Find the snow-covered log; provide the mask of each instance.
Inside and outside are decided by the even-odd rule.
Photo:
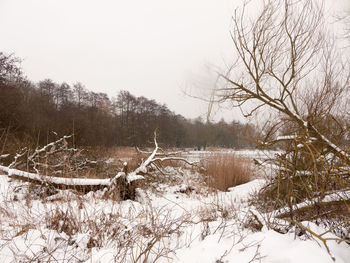
[[[53,186],[57,188],[64,189],[74,189],[78,190],[83,191],[97,190],[102,188],[107,187],[111,184],[111,179],[100,179],[78,178],[70,178],[60,177],[46,176],[35,173],[32,173],[16,169],[12,169],[8,167],[4,166],[0,166],[0,171],[6,173],[11,178],[31,182],[36,184]]]
[[[50,185],[58,188],[67,189],[74,189],[86,191],[95,190],[106,188],[110,191],[119,191],[122,199],[135,199],[135,190],[139,182],[144,179],[144,177],[148,172],[148,167],[153,165],[159,168],[157,164],[162,162],[171,160],[184,162],[190,165],[194,165],[196,162],[190,162],[183,158],[176,156],[171,156],[172,154],[163,153],[161,154],[158,153],[159,147],[156,138],[156,132],[154,138],[155,147],[146,160],[142,162],[140,166],[135,169],[134,171],[128,172],[128,166],[125,161],[123,171],[118,172],[114,178],[108,179],[73,178],[48,176],[40,174],[39,170],[37,169],[40,165],[40,163],[35,161],[37,157],[41,154],[46,157],[54,152],[58,152],[61,147],[55,147],[56,144],[66,144],[65,140],[69,138],[69,136],[65,136],[60,139],[41,148],[36,150],[33,154],[28,157],[28,160],[35,164],[34,167],[35,173],[15,169],[18,157],[25,155],[21,153],[16,155],[14,162],[9,165],[11,166],[0,166],[0,171],[7,173],[9,177],[26,181],[29,181],[38,184]],[[159,157],[163,155],[164,157]]]
[[[273,212],[274,217],[279,218],[283,218],[288,217],[291,212],[296,211],[300,211],[300,210],[309,208],[310,209],[314,209],[314,206],[317,202],[318,206],[330,204],[338,202],[348,202],[350,199],[350,190],[345,190],[343,191],[335,191],[328,193],[325,194],[324,197],[320,198],[316,198],[309,200],[307,200],[301,203],[296,204],[291,207],[286,206],[277,210]]]
[[[160,150],[157,140],[157,135],[155,131],[154,136],[154,144],[155,146],[153,152],[143,152],[138,149],[139,153],[149,154],[147,159],[141,163],[141,165],[131,172],[127,172],[127,163],[124,163],[124,167],[123,172],[119,172],[112,180],[112,187],[118,187],[121,192],[121,197],[124,199],[135,199],[135,190],[141,180],[145,179],[144,177],[148,172],[148,167],[154,166],[157,170],[161,171],[161,168],[156,164],[166,161],[181,161],[190,165],[195,165],[197,162],[191,162],[183,158],[173,155],[177,155],[181,152],[173,152],[167,153],[163,151],[160,153],[157,152]]]

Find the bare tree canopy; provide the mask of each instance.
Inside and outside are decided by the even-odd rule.
[[[18,77],[21,75],[21,71],[19,65],[20,60],[12,55],[8,55],[2,52],[0,52],[0,85],[4,83],[6,80],[10,80],[12,78]]]
[[[332,151],[338,153],[349,163],[349,159],[346,153],[339,147],[329,133],[325,133],[324,125],[331,121],[343,135],[346,128],[340,117],[345,109],[345,99],[349,91],[349,66],[338,52],[336,43],[327,31],[324,12],[322,2],[307,0],[303,1],[289,0],[280,0],[278,1],[264,1],[260,11],[254,18],[248,16],[246,12],[249,5],[257,5],[255,1],[245,3],[243,7],[234,11],[231,35],[235,52],[237,56],[232,66],[224,73],[219,75],[224,84],[214,91],[214,100],[220,102],[231,101],[234,107],[239,107],[245,116],[250,116],[259,109],[264,108],[273,109],[278,115],[276,122],[273,126],[275,131],[282,127],[286,127],[288,123],[292,134],[296,132],[301,133],[309,137],[315,137]],[[270,131],[267,137],[275,133]],[[265,144],[271,138],[265,138]]]

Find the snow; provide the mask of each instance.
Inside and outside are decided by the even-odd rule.
[[[303,120],[299,115],[294,113],[293,116],[298,120],[303,123],[304,127],[308,129],[310,128],[307,126],[310,126],[315,133],[326,143],[334,150],[339,154],[346,160],[350,159],[348,153],[343,150],[333,143],[320,132],[319,132],[317,128],[312,125],[309,125],[309,123]],[[312,137],[311,139],[313,139]]]
[[[144,178],[142,175],[139,175],[134,172],[130,173],[127,175],[127,181],[129,184],[133,181],[145,179]]]
[[[97,263],[120,262],[153,262],[199,262],[204,263],[227,262],[297,263],[308,262],[329,263],[334,262],[323,243],[304,235],[298,238],[292,228],[287,234],[281,234],[264,226],[261,231],[253,231],[244,224],[248,214],[253,212],[263,219],[267,216],[259,213],[249,205],[249,198],[257,192],[265,183],[265,179],[257,179],[245,184],[230,188],[228,192],[211,192],[196,183],[199,175],[183,169],[180,175],[176,175],[176,170],[168,168],[167,173],[180,177],[183,183],[173,184],[165,182],[156,184],[154,190],[146,189],[138,189],[138,201],[115,201],[103,198],[103,191],[91,192],[83,196],[67,190],[46,198],[30,198],[29,184],[13,180],[7,175],[0,175],[0,262],[93,262]],[[345,263],[350,261],[350,246],[344,242],[340,243],[330,239],[327,243],[336,263]],[[301,223],[316,233],[325,233],[326,229],[309,222]],[[0,167],[0,171],[16,174],[17,170]],[[256,151],[243,151],[239,154],[258,155]],[[330,194],[324,200],[332,200],[337,196]],[[158,237],[151,250],[147,250],[154,239]],[[332,239],[335,235],[328,232],[325,237]],[[23,189],[23,196],[19,194],[18,189]],[[29,173],[25,176],[35,176]],[[139,177],[136,173],[131,176]]]
[[[21,177],[39,181],[44,181],[50,183],[56,184],[71,185],[109,185],[111,180],[109,179],[91,179],[83,178],[85,179],[75,178],[67,178],[59,177],[45,176],[33,173],[21,171],[22,170],[12,169],[7,168],[9,167],[0,166],[0,171],[7,172],[9,177],[14,176],[19,176]]]
[[[72,186],[76,185],[81,186],[107,186],[112,183],[112,179],[100,179],[78,178],[68,178],[60,177],[46,176],[34,173],[27,172],[15,169],[12,169],[4,166],[0,166],[0,171],[7,173],[9,177],[14,176],[18,176],[23,178],[27,178],[33,180],[47,182],[53,184]],[[146,173],[147,171],[146,167],[142,166],[136,171],[128,174],[127,177],[128,184],[136,180],[144,179],[143,175],[138,175],[137,172],[142,172]],[[125,173],[120,172],[115,176],[114,180],[121,176],[121,175]]]
[[[317,201],[318,202],[322,202],[324,203],[337,201],[350,200],[350,190],[347,191],[330,193],[325,193],[325,195],[322,199],[318,198],[316,198],[313,200],[311,200],[299,203],[292,206],[292,210],[294,211],[302,209],[302,208],[310,206]],[[289,207],[285,207],[278,210],[275,215],[276,216],[288,213],[290,212],[290,208]]]
[[[226,149],[222,151],[219,151],[220,154],[232,154],[250,159],[254,159],[263,160],[271,158],[277,154],[281,154],[281,151],[275,150],[266,150],[268,151],[253,149],[248,149],[234,150]],[[197,161],[208,157],[214,153],[210,151],[188,151],[184,156],[189,160],[193,161]]]
[[[296,139],[296,135],[288,135],[284,136],[278,136],[276,139],[277,141],[282,140],[292,140]]]
[[[105,161],[106,164],[110,164],[114,162],[116,160],[113,158],[109,158],[106,160]]]
[[[3,171],[1,172],[8,173],[9,169],[9,168],[5,166],[1,166],[0,164],[0,172]]]
[[[302,241],[294,238],[294,234],[290,233],[284,234],[280,234],[272,230],[267,230],[265,227],[261,232],[250,234],[235,244],[235,238],[226,238],[218,242],[219,236],[217,235],[211,236],[200,242],[197,242],[189,248],[181,250],[177,255],[177,260],[173,262],[186,263],[217,262],[228,250],[230,253],[225,257],[223,262],[251,262],[255,256],[256,262],[283,263],[309,263],[313,262],[322,263],[329,263],[334,262],[329,255],[318,243],[313,240],[306,240]],[[344,263],[348,262],[350,254],[347,250],[350,247],[343,245],[333,245],[333,251],[337,251],[338,256],[336,262],[339,263]]]
[[[100,263],[111,262],[115,262],[115,249],[111,248],[105,249],[104,248],[99,250],[95,248],[93,248],[92,251],[92,257],[86,261],[84,262],[87,263]]]

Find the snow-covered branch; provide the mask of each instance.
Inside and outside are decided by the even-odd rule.
[[[32,169],[36,172],[24,171],[13,168],[18,164],[17,160],[29,153],[25,149],[14,157],[16,158],[10,166],[0,166],[0,170],[6,173],[11,177],[18,179],[35,182],[35,183],[52,185],[56,187],[67,188],[84,188],[84,187],[96,189],[107,188],[113,191],[117,187],[122,192],[124,192],[122,198],[133,198],[137,184],[140,180],[144,179],[144,176],[149,173],[148,168],[153,165],[155,165],[160,169],[157,164],[167,161],[178,161],[183,162],[189,165],[195,165],[197,162],[191,162],[179,156],[174,156],[175,153],[165,153],[167,152],[157,153],[160,149],[157,140],[157,135],[155,131],[154,136],[154,148],[145,161],[142,162],[135,170],[128,172],[127,163],[124,163],[124,169],[111,179],[99,179],[77,178],[59,177],[44,175],[39,172],[44,168],[53,170],[52,174],[62,173],[65,163],[69,157],[64,154],[63,158],[54,164],[47,161],[47,158],[52,157],[54,153],[66,152],[73,153],[79,153],[78,149],[68,149],[66,140],[72,136],[65,136],[41,148],[35,150],[28,158],[28,162],[32,164]],[[97,161],[92,161],[85,158],[79,162],[76,166],[78,170],[88,165],[97,163]],[[40,161],[41,160],[46,160],[46,162]]]

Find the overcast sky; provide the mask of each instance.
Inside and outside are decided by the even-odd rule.
[[[65,81],[70,84],[80,81],[90,90],[97,92],[104,92],[113,97],[121,90],[127,90],[137,96],[144,96],[166,104],[170,109],[187,117],[192,118],[205,114],[205,105],[183,94],[183,90],[187,90],[195,83],[210,83],[210,77],[205,78],[207,65],[221,65],[231,57],[232,47],[229,32],[232,13],[239,0],[133,0],[127,1],[111,0],[0,0],[0,52],[13,53],[23,59],[22,68],[30,80],[37,81],[49,78],[57,82]],[[350,0],[327,0],[340,9],[349,4]],[[234,114],[225,114],[226,119],[232,119]],[[204,82],[197,81],[203,77]]]

